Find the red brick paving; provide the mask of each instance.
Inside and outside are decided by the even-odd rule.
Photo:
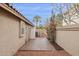
[[[56,50],[54,46],[50,44],[50,42],[45,38],[36,38],[35,40],[31,40],[22,47],[21,48],[15,55],[16,56],[70,56],[66,51],[62,50]],[[58,48],[57,46],[56,48]],[[38,39],[38,40],[37,41],[37,39]],[[55,46],[56,46],[56,45],[55,44]]]
[[[52,43],[51,45],[47,38],[37,38],[34,40],[30,40],[29,42],[25,43],[23,47],[20,48],[20,50],[55,50],[54,46],[52,46]]]
[[[25,51],[21,50],[19,51],[14,55],[19,56],[70,56],[70,54],[69,54],[63,50],[56,51],[50,50],[27,50]]]

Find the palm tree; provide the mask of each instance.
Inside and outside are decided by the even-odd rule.
[[[35,26],[38,27],[39,26],[39,22],[41,22],[41,19],[40,21],[41,17],[37,15],[35,17],[34,15],[33,21],[35,22]]]

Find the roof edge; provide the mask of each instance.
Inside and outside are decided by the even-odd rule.
[[[13,7],[8,5],[8,2],[7,4],[5,3],[0,3],[0,7],[6,10],[19,18],[30,25],[34,27],[33,23],[31,22],[26,18],[19,12],[13,8]]]

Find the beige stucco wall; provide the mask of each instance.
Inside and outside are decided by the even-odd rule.
[[[33,26],[27,25],[26,30],[27,39],[25,40],[27,41],[31,39],[35,39],[35,27]],[[28,34],[28,35],[27,36],[27,34]]]
[[[26,25],[26,31],[25,29],[26,33],[26,40],[24,41],[28,42],[30,39],[30,32],[31,32],[29,28],[29,25]]]
[[[0,9],[0,55],[14,55],[19,48],[25,43],[25,37],[26,33],[24,33],[23,37],[20,38],[19,35],[19,18],[17,18],[11,14],[6,11],[2,9]],[[25,22],[22,22],[24,28],[26,28]]]
[[[31,29],[30,39],[35,39],[35,27],[31,27],[31,28],[30,31]]]
[[[73,26],[68,26],[61,28],[57,28],[56,35],[56,40],[57,44],[61,46],[63,48],[69,53],[72,55],[78,55],[79,57],[79,25],[71,25]]]

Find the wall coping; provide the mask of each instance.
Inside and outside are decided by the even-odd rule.
[[[60,27],[56,27],[56,30],[59,31],[79,31],[79,24],[75,24],[71,25],[68,25]]]

